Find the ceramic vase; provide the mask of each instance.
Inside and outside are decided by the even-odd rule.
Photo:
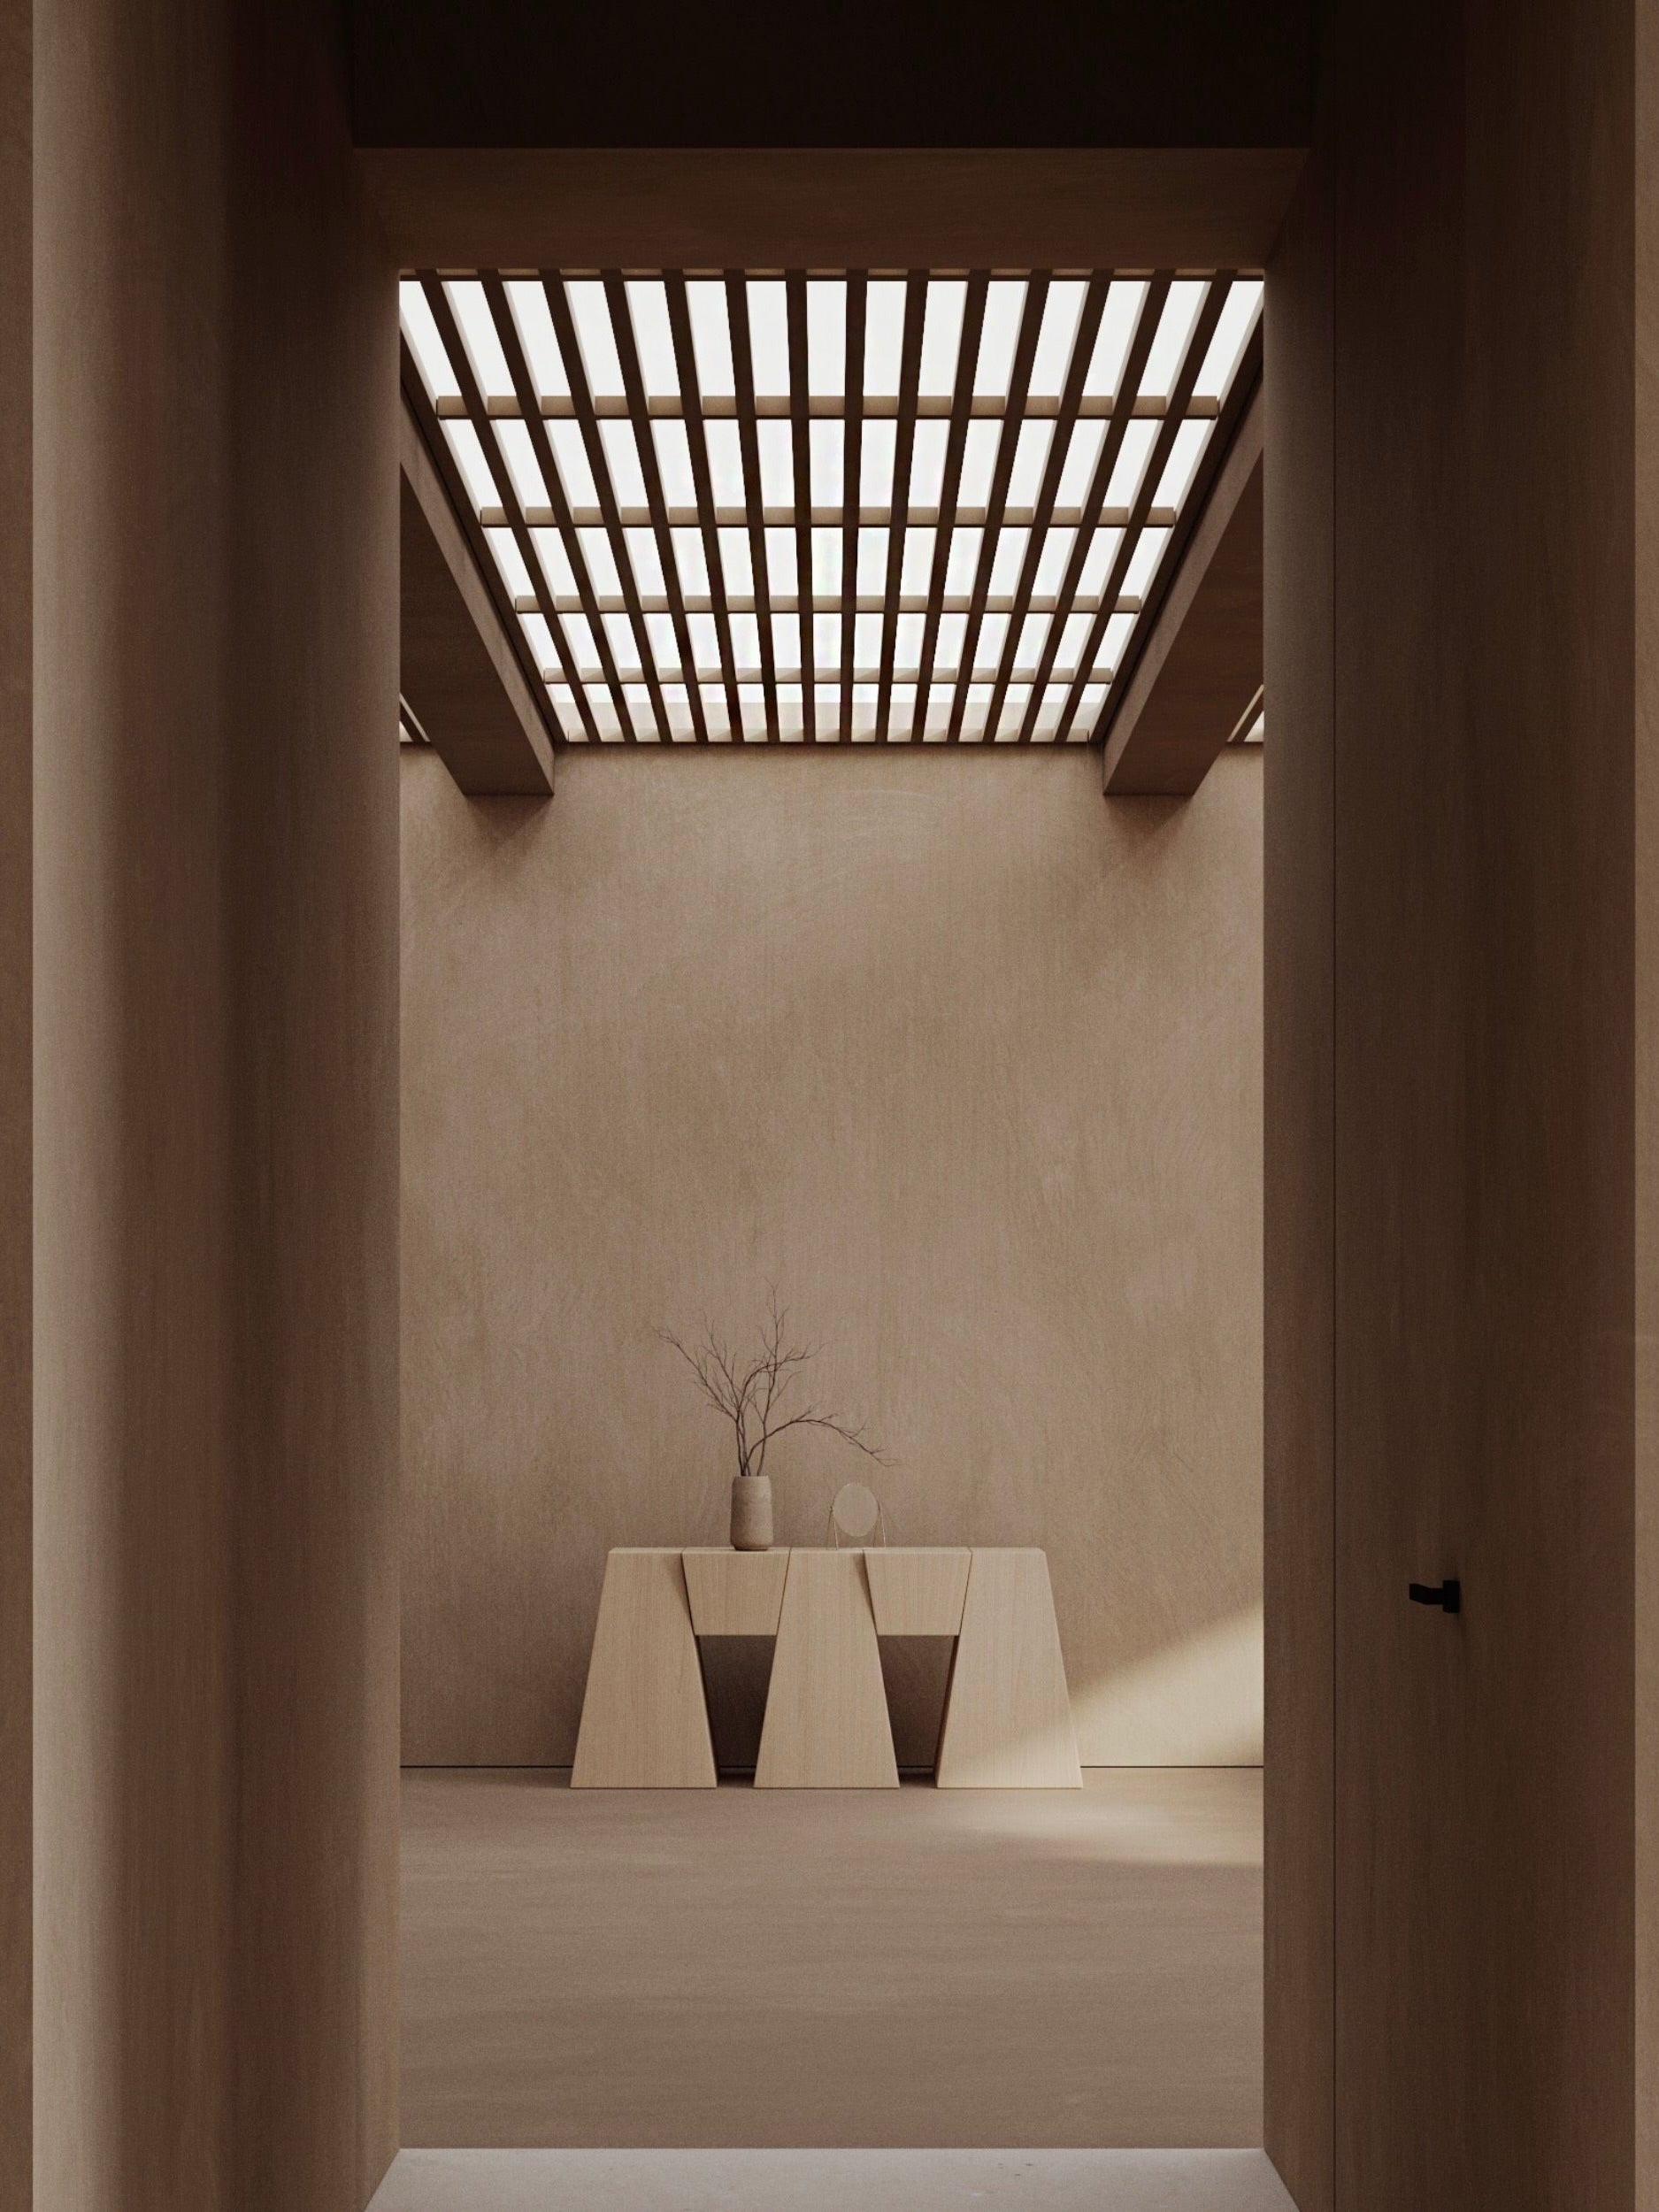
[[[764,1476],[736,1477],[732,1480],[731,1543],[737,1551],[766,1551],[772,1547],[772,1511],[771,1479]]]

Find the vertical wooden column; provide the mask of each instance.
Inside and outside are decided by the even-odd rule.
[[[790,1554],[755,1780],[757,1788],[899,1786],[872,1601],[862,1552],[796,1548]]]

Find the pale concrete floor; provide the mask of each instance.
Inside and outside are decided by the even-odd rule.
[[[569,1792],[562,1773],[415,1772],[403,1778],[402,2141],[419,2147],[1251,2147],[1261,2140],[1261,1777],[1256,1770],[1093,1770],[1083,1792],[941,1793],[923,1785],[887,1793]],[[570,2167],[522,2169],[525,2206],[557,2205]],[[998,2170],[1009,2188],[1083,2188],[1078,2168]],[[1188,2186],[1179,2169],[1117,2169],[1115,2187]],[[410,2169],[443,2212],[457,2204],[442,2167]],[[711,2168],[710,2206],[743,2203]],[[1009,2203],[1059,2206],[1082,2198],[1012,2196]],[[1226,2201],[1173,2195],[1170,2208]],[[1143,2191],[1125,2207],[1165,2205]]]
[[[370,2212],[1295,2212],[1263,2154],[1251,2151],[909,2150],[411,2151],[400,2154]]]

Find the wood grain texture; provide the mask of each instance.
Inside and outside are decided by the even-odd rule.
[[[879,1636],[956,1636],[960,1632],[972,1554],[966,1548],[868,1548],[864,1555],[877,1632]]]
[[[673,1548],[614,1548],[607,1560],[571,1780],[572,1788],[713,1788],[717,1778],[698,1656],[680,1553]]]
[[[396,2141],[396,333],[395,282],[357,194],[329,10],[252,11],[209,0],[150,12],[73,0],[35,20],[35,1439],[53,1480],[35,1498],[36,2206],[98,2212],[348,2212],[372,2195]]]
[[[791,1551],[755,1780],[757,1789],[897,1787],[899,1781],[863,1553],[798,1548]]]
[[[440,477],[405,407],[401,422],[399,683],[424,730],[461,789],[470,795],[549,795],[554,786],[551,746],[541,716],[454,514]]]
[[[1635,1144],[1636,1148],[1635,1308],[1636,1390],[1635,1918],[1634,2101],[1637,2212],[1659,2212],[1659,900],[1647,894],[1659,879],[1659,13],[1646,6],[1637,11],[1635,87]]]
[[[788,747],[616,756],[562,752],[557,803],[463,800],[435,758],[403,758],[404,1743],[411,1764],[569,1763],[606,1550],[611,1543],[722,1543],[732,1488],[718,1426],[652,1326],[748,1329],[776,1280],[805,1340],[824,1342],[810,1388],[893,1453],[873,1477],[893,1534],[909,1545],[1039,1544],[1047,1549],[1084,1760],[1094,1765],[1260,1759],[1261,749],[1223,757],[1192,801],[1104,806],[1096,758],[1001,748],[977,760]],[[795,1432],[771,1462],[779,1542],[822,1544],[831,1498],[858,1465],[833,1438]],[[895,1736],[932,1756],[941,1685],[930,1668],[895,1687]]]
[[[742,1554],[725,1548],[688,1548],[681,1555],[694,1631],[699,1636],[774,1636],[778,1632],[788,1556],[787,1547],[764,1553]]]
[[[0,321],[0,781],[7,798],[0,812],[0,2212],[33,2212],[33,36],[29,0],[0,4],[0,295],[6,305]]]
[[[1263,680],[1263,448],[1266,402],[1259,389],[1238,430],[1105,741],[1102,785],[1107,795],[1187,795],[1198,787]]]
[[[1333,358],[1330,161],[1317,158],[1310,168],[1267,273],[1264,313],[1266,436],[1275,460],[1264,486],[1263,664],[1276,734],[1263,758],[1264,910],[1264,2143],[1302,2212],[1333,2212],[1334,2095],[1334,1409],[1335,1227],[1333,1211],[1334,899]]]
[[[1047,1559],[1040,1549],[974,1548],[938,1757],[936,1785],[943,1788],[1057,1788],[1082,1786],[1076,1734],[1054,1610]]]
[[[873,268],[1261,266],[1270,251],[1304,157],[1299,149],[1130,149],[1088,144],[1073,148],[641,149],[369,147],[359,156],[395,254],[409,267]]]

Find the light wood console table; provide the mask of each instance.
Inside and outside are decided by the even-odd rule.
[[[1081,1775],[1045,1554],[1037,1548],[881,1548],[836,1550],[798,1548],[753,1554],[711,1548],[614,1548],[607,1561],[571,1785],[574,1787],[713,1787],[717,1778],[696,1638],[706,1635],[772,1635],[776,1644],[756,1777],[757,1788],[896,1787],[898,1779],[879,1659],[879,1635],[944,1635],[956,1640],[935,1775],[937,1787],[1080,1787]]]

